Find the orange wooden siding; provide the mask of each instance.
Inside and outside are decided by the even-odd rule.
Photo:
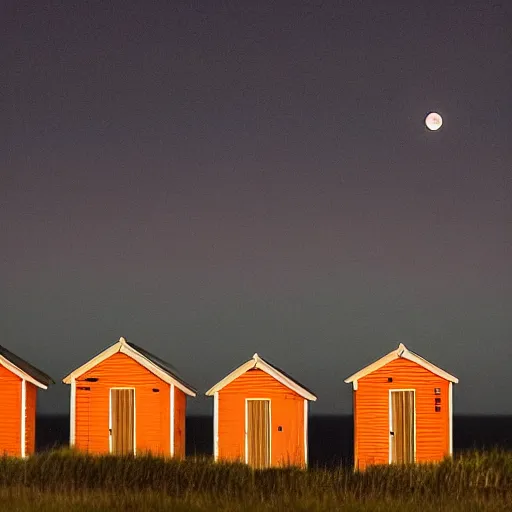
[[[175,429],[174,438],[174,456],[178,458],[185,458],[185,431],[186,409],[186,394],[175,386],[175,406],[174,425]]]
[[[33,454],[35,450],[36,405],[37,393],[37,388],[34,384],[27,382],[26,385],[26,401],[25,424],[26,433],[25,442],[25,453],[27,456]]]
[[[252,369],[243,374],[223,388],[218,395],[218,455],[219,459],[245,462],[245,417],[246,399],[250,398],[271,399],[271,465],[285,465],[289,464],[301,466],[305,464],[304,444],[304,398],[288,388],[266,373],[258,369]],[[282,427],[282,431],[278,431],[278,426]]]
[[[2,414],[0,424],[0,455],[21,456],[21,385],[22,379],[17,376],[0,364],[0,410]]]
[[[389,391],[395,389],[414,389],[416,404],[416,462],[438,461],[449,454],[450,447],[449,418],[449,382],[419,365],[404,358],[399,358],[358,380],[358,388],[354,393],[354,411],[355,465],[361,469],[371,464],[389,464]],[[435,397],[441,398],[441,412],[435,412]],[[433,388],[440,388],[441,394],[435,396]],[[393,381],[388,383],[388,377],[392,377]]]
[[[99,454],[109,452],[109,423],[110,389],[117,387],[135,388],[135,444],[137,453],[151,452],[157,454],[169,454],[170,442],[170,385],[166,383],[129,357],[121,353],[116,353],[84,374],[76,381],[75,438],[75,446],[81,450]],[[88,382],[87,378],[97,378],[98,382]],[[159,389],[158,393],[152,390]]]

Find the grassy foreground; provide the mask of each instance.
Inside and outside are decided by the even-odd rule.
[[[34,456],[26,460],[0,458],[0,510],[19,511],[107,511],[111,510],[150,511],[168,510],[179,511],[292,511],[362,511],[397,512],[418,510],[425,512],[445,510],[459,512],[512,510],[512,453],[503,452],[471,453],[437,464],[406,466],[378,466],[363,472],[354,472],[349,467],[334,470],[312,469],[305,471],[293,468],[253,471],[241,464],[215,464],[207,460],[188,460],[183,462],[147,456],[141,457],[86,456],[67,451],[56,451]]]

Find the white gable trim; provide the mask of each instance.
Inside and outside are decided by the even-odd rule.
[[[457,378],[431,363],[414,353],[410,351],[400,342],[398,349],[393,351],[349,377],[344,382],[353,384],[353,389],[357,391],[358,384],[358,380],[381,368],[390,362],[400,358],[406,359],[417,364],[452,383],[457,383],[459,382]]]
[[[4,357],[0,355],[0,364],[23,380],[29,382],[42,389],[47,389],[46,385],[40,382],[19,368]]]
[[[151,361],[129,345],[122,336],[119,341],[99,354],[89,361],[75,370],[63,379],[64,384],[70,384],[72,379],[76,379],[100,363],[119,352],[124,354],[131,358],[147,369],[152,373],[168,384],[173,384],[179,389],[189,396],[195,397],[196,393],[192,390],[165,372]]]
[[[236,369],[214,386],[206,392],[206,396],[211,396],[222,389],[237,378],[246,372],[251,369],[259,369],[263,371],[274,378],[279,382],[304,398],[308,400],[316,401],[317,397],[301,386],[291,380],[275,368],[259,357],[258,354],[254,354],[253,358],[246,362]]]

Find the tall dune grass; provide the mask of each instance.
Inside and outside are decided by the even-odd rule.
[[[331,510],[422,510],[449,510],[469,512],[473,510],[512,510],[512,453],[495,451],[469,453],[440,463],[405,466],[378,466],[356,473],[350,468],[301,470],[297,468],[288,468],[253,471],[244,465],[213,463],[205,458],[181,461],[148,456],[124,457],[83,455],[68,450],[43,453],[25,460],[0,458],[0,510],[7,502],[17,503],[17,510],[128,510]],[[39,503],[39,508],[30,508],[35,502]]]

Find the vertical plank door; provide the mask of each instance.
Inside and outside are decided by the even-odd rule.
[[[270,400],[247,400],[247,448],[248,452],[247,461],[250,466],[256,469],[266,468],[270,466]]]
[[[415,459],[415,400],[414,391],[392,391],[390,396],[391,404],[390,410],[391,414],[391,429],[390,433],[391,451],[391,463],[405,464],[414,463]]]
[[[134,396],[134,389],[111,389],[111,426],[112,448],[112,453],[116,455],[134,454],[134,407],[135,403]]]

